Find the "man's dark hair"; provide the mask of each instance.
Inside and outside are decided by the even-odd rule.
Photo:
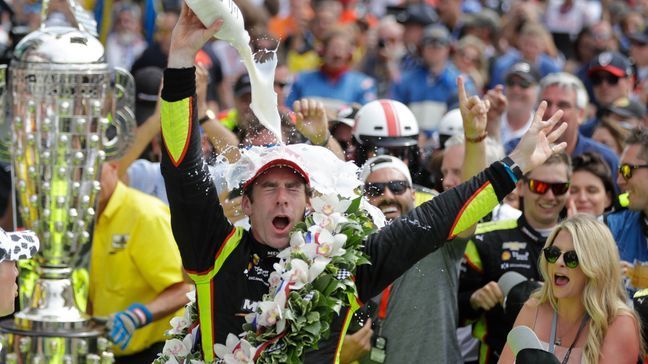
[[[648,161],[648,128],[644,127],[639,127],[634,129],[633,129],[631,133],[626,142],[627,145],[640,144],[641,148],[639,155],[640,158],[645,161]]]

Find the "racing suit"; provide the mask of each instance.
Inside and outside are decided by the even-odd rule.
[[[165,148],[161,164],[170,206],[172,228],[181,253],[184,266],[196,286],[201,336],[200,342],[205,361],[214,359],[213,343],[224,344],[228,333],[241,334],[244,314],[253,311],[268,289],[268,277],[278,259],[276,250],[256,240],[251,232],[231,225],[225,216],[202,155],[196,114],[194,69],[166,69],[162,94],[162,131]],[[367,239],[364,249],[372,264],[359,266],[355,274],[357,294],[349,307],[345,307],[331,324],[331,336],[318,344],[318,349],[307,352],[303,361],[315,363],[331,363],[337,360],[343,337],[353,312],[360,305],[376,295],[418,261],[473,224],[486,214],[516,186],[503,163],[497,162],[486,170],[462,185],[424,204]]]
[[[547,239],[542,236],[529,225],[522,214],[517,220],[505,220],[483,223],[478,225],[473,239],[468,242],[461,269],[458,301],[461,321],[473,322],[473,336],[480,340],[479,363],[496,363],[506,342],[506,338],[514,323],[514,319],[505,314],[502,306],[498,305],[487,311],[473,309],[470,303],[470,298],[474,292],[492,281],[497,282],[502,275],[509,271],[516,271],[531,280],[542,281],[538,265],[541,251]]]

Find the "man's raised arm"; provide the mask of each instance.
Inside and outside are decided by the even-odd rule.
[[[360,266],[357,272],[357,282],[359,297],[363,301],[374,296],[418,261],[477,222],[488,213],[514,188],[517,181],[525,173],[542,164],[550,155],[565,149],[567,143],[553,144],[566,128],[565,122],[553,130],[564,112],[558,111],[547,121],[542,120],[547,104],[543,101],[538,108],[531,126],[509,157],[497,162],[466,182],[450,190],[423,204],[370,237],[366,245],[366,252],[371,258],[372,264]]]
[[[195,55],[204,44],[222,26],[222,21],[218,20],[207,29],[184,3],[178,22],[173,31],[168,66],[165,72],[161,97],[161,122],[164,150],[162,154],[161,169],[165,182],[171,214],[171,222],[174,236],[180,250],[184,266],[191,274],[211,270],[216,252],[235,230],[225,217],[219,203],[217,191],[213,183],[202,154],[196,104],[196,83],[194,63]]]

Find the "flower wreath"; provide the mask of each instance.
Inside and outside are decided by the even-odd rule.
[[[343,306],[350,304],[357,291],[352,278],[358,265],[370,263],[361,249],[367,236],[375,231],[375,208],[359,195],[353,199],[330,194],[311,198],[312,212],[300,223],[296,225],[290,235],[290,245],[278,254],[280,261],[274,265],[274,270],[269,277],[270,288],[255,312],[247,315],[243,333],[238,337],[230,333],[224,345],[215,343],[214,348],[217,358],[213,363],[298,363],[302,361],[305,349],[312,348],[322,339],[328,338],[333,317],[338,314]],[[192,292],[183,317],[176,317],[171,320],[172,329],[167,333],[171,336],[155,364],[189,363],[194,364],[203,363],[200,347],[194,344],[194,331],[198,318],[194,292]]]

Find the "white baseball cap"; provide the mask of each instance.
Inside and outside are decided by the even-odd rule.
[[[387,155],[382,155],[371,158],[365,162],[360,171],[360,179],[364,184],[371,173],[384,168],[392,168],[397,170],[401,172],[406,178],[410,185],[412,185],[412,180],[410,172],[408,166],[401,160],[395,157]]]

